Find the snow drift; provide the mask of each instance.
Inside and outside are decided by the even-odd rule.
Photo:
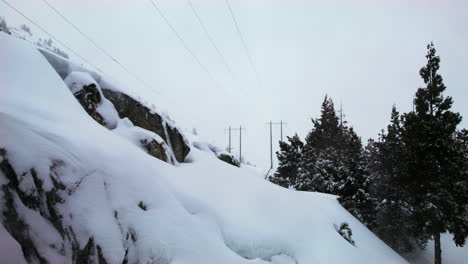
[[[193,147],[173,124],[166,127],[176,132],[166,137],[150,131],[121,115],[121,109],[103,93],[103,82],[97,74],[61,72],[61,77],[36,47],[0,33],[0,194],[0,263],[15,263],[25,260],[32,263],[308,263],[340,264],[345,263],[407,263],[401,257],[388,247],[338,204],[336,197],[324,194],[299,192],[284,189],[263,180],[252,169],[234,166],[219,160],[212,150],[203,151]],[[141,138],[152,138],[169,153],[178,151],[170,142],[174,140],[187,143],[190,151],[185,159],[173,162],[149,155],[147,150],[138,145]],[[77,90],[94,83],[94,96],[101,95],[104,99],[95,108],[106,123],[101,124],[95,121],[74,95]],[[338,234],[336,227],[344,222],[349,223],[355,245],[351,244]]]

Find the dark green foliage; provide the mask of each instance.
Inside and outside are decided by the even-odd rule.
[[[366,149],[368,166],[372,180],[371,195],[376,199],[376,224],[371,228],[379,237],[395,250],[400,253],[409,253],[420,247],[425,246],[425,241],[424,237],[418,237],[415,233],[417,224],[414,220],[413,215],[414,210],[410,203],[411,199],[411,195],[405,189],[401,182],[401,178],[407,167],[404,155],[405,148],[401,140],[402,126],[401,124],[402,120],[395,106],[393,106],[391,116],[390,123],[387,128],[387,132],[382,131],[378,142],[370,140]]]
[[[309,133],[306,138],[305,145],[303,151],[303,157],[300,161],[300,175],[294,187],[299,190],[310,191],[316,191],[337,194],[340,184],[346,176],[343,153],[344,143],[343,131],[339,124],[339,120],[336,114],[332,100],[326,96],[322,104],[321,117],[318,119],[312,119],[314,127]]]
[[[467,173],[465,165],[467,156],[462,149],[466,148],[456,129],[461,120],[461,116],[457,113],[450,111],[453,101],[451,97],[446,97],[441,93],[446,89],[441,76],[438,72],[440,60],[432,43],[428,45],[427,64],[420,70],[420,74],[426,86],[417,90],[414,102],[415,110],[404,115],[404,127],[402,135],[402,140],[406,147],[406,156],[408,163],[407,170],[402,181],[413,194],[415,207],[417,212],[418,225],[422,227],[421,234],[432,235],[437,238],[438,234],[448,231],[454,233],[456,245],[463,245],[467,234],[468,224],[466,220],[467,212],[466,204],[468,199],[466,186],[467,178]],[[440,263],[440,258],[436,250],[436,263]]]
[[[298,162],[302,156],[302,149],[304,145],[300,138],[296,135],[292,137],[287,137],[289,143],[280,141],[280,151],[276,152],[279,161],[279,165],[275,174],[268,179],[272,182],[283,187],[288,188],[292,187],[295,184],[298,172],[299,166]]]

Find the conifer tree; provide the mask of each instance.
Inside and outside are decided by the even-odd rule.
[[[467,192],[466,187],[467,177],[466,164],[467,155],[463,156],[462,138],[456,129],[461,120],[461,116],[457,113],[450,111],[453,101],[451,97],[446,97],[442,94],[446,88],[441,76],[438,72],[440,60],[432,43],[427,46],[427,65],[420,70],[420,74],[426,86],[417,90],[415,101],[415,111],[405,114],[402,136],[402,140],[406,148],[405,158],[408,162],[407,170],[402,181],[407,189],[412,192],[414,199],[414,205],[417,216],[418,225],[422,227],[420,235],[430,235],[434,238],[435,252],[435,264],[442,264],[441,255],[440,234],[448,231],[454,235],[456,245],[464,245],[468,230],[467,213]]]
[[[401,183],[401,178],[406,167],[404,157],[403,159],[404,147],[401,140],[402,127],[400,115],[393,105],[390,122],[387,128],[387,132],[382,131],[378,142],[370,141],[367,147],[367,157],[372,181],[371,194],[376,200],[376,223],[372,230],[384,241],[396,251],[403,254],[411,252],[423,245],[425,241],[415,234],[416,224],[412,217],[412,208],[410,204],[411,195],[405,191]]]
[[[371,183],[365,155],[362,146],[361,140],[354,131],[352,127],[343,129],[344,137],[344,143],[342,147],[343,156],[345,167],[345,177],[339,182],[338,193],[339,196],[338,201],[349,211],[368,227],[372,228],[375,222],[376,202],[370,193],[370,185]]]
[[[361,141],[352,127],[347,127],[345,122],[340,122],[335,110],[334,105],[332,100],[326,96],[322,105],[321,116],[317,119],[312,119],[314,126],[310,133],[306,136],[306,142],[302,154],[302,159],[300,164],[299,176],[294,187],[299,190],[308,191],[316,191],[334,194],[339,196],[339,202],[354,215],[366,224],[371,225],[374,221],[374,202],[372,198],[369,194],[369,185],[367,169]]]
[[[338,183],[345,175],[343,160],[340,148],[342,144],[342,130],[339,125],[338,118],[335,111],[333,102],[327,95],[322,103],[321,116],[317,119],[312,119],[314,127],[307,136],[303,151],[302,159],[300,163],[300,171],[298,179],[294,187],[298,190],[323,192],[337,194],[338,187]]]
[[[298,172],[299,162],[301,159],[303,144],[297,134],[292,137],[286,137],[289,143],[280,141],[280,151],[276,152],[279,164],[277,170],[273,176],[269,178],[270,181],[276,184],[286,188],[290,188],[295,184]]]

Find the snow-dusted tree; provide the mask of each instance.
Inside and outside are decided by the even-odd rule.
[[[304,145],[297,134],[292,137],[287,137],[289,143],[287,142],[280,141],[280,151],[276,152],[279,164],[277,170],[273,176],[269,178],[270,181],[278,185],[288,188],[292,187],[296,181],[299,165],[301,159],[302,151]]]
[[[20,29],[27,33],[31,36],[32,36],[32,34],[31,30],[27,25],[23,24],[20,26]]]
[[[0,17],[0,31],[2,31],[10,35],[11,35],[11,32],[7,24],[5,19],[2,17]]]
[[[327,95],[322,104],[321,114],[320,118],[312,120],[314,126],[305,139],[305,144],[302,157],[300,164],[299,176],[294,186],[296,190],[311,191],[316,191],[337,194],[338,186],[338,182],[345,177],[345,173],[341,149],[343,134],[334,107],[333,101]]]
[[[314,127],[307,136],[300,165],[299,174],[295,185],[295,189],[307,191],[316,191],[335,194],[340,196],[339,200],[342,205],[362,221],[370,226],[373,221],[374,211],[374,205],[373,200],[369,194],[368,174],[366,168],[366,162],[363,152],[361,141],[352,127],[347,127],[345,122],[340,122],[335,110],[333,101],[326,96],[322,105],[321,115],[319,119],[312,119]]]
[[[463,137],[466,132],[457,132],[457,126],[461,121],[461,114],[450,111],[453,101],[451,97],[445,97],[442,93],[446,89],[441,76],[438,72],[440,60],[432,43],[427,46],[427,65],[420,70],[420,74],[426,86],[417,90],[415,101],[415,111],[405,114],[403,127],[402,138],[406,148],[406,158],[408,162],[408,170],[404,179],[405,186],[414,195],[414,206],[416,210],[419,225],[423,227],[420,233],[433,236],[435,248],[435,264],[441,264],[441,255],[440,234],[446,232],[454,234],[455,245],[464,245],[468,232],[467,209],[468,197],[467,184],[468,178],[466,163],[466,141]]]
[[[354,131],[352,127],[350,128],[343,128],[343,144],[342,149],[345,168],[345,176],[339,183],[338,188],[339,202],[349,211],[367,226],[371,228],[374,226],[376,209],[376,204],[375,200],[370,193],[370,179],[366,160],[362,146],[361,140]]]

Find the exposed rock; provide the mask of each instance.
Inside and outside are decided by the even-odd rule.
[[[240,165],[238,161],[233,155],[225,153],[222,153],[217,155],[218,159],[219,159],[234,166],[239,167]]]
[[[117,111],[119,115],[122,119],[126,117],[135,125],[145,129],[153,132],[157,134],[167,142],[167,138],[165,132],[163,124],[163,120],[160,115],[156,114],[151,114],[149,109],[140,103],[129,96],[125,94],[111,90],[103,88],[102,91],[105,97],[112,102]]]
[[[138,205],[143,211],[147,211],[147,206],[142,202],[144,201],[140,201]]]
[[[100,94],[95,84],[84,85],[83,88],[75,92],[74,95],[89,115],[96,121],[101,125],[106,126],[104,119],[97,111],[98,106],[102,103],[102,99]]]
[[[168,157],[167,157],[165,149],[162,143],[161,144],[157,142],[157,141],[153,139],[149,140],[147,139],[143,139],[139,141],[148,154],[159,159],[163,161],[168,162]]]
[[[190,147],[189,147],[188,143],[182,135],[178,130],[178,129],[174,127],[174,128],[171,127],[166,124],[170,145],[172,148],[174,155],[179,162],[183,162],[190,151]]]
[[[134,125],[153,132],[159,135],[172,149],[175,157],[178,162],[184,162],[185,158],[190,150],[187,142],[178,129],[167,124],[167,123],[161,116],[139,102],[127,95],[116,91],[103,88],[102,91],[105,97],[112,102],[118,113],[121,119],[127,117]]]
[[[184,162],[186,157],[191,150],[188,143],[178,129],[169,125],[166,119],[124,93],[109,89],[110,84],[104,81],[100,75],[86,69],[50,52],[40,49],[39,50],[60,76],[66,82],[70,75],[77,72],[89,74],[90,79],[93,79],[103,90],[98,89],[95,84],[84,85],[75,90],[70,83],[69,86],[75,96],[91,117],[100,124],[110,129],[115,128],[116,119],[113,116],[109,117],[105,115],[110,111],[99,111],[98,107],[101,107],[106,104],[108,99],[112,103],[120,118],[128,118],[134,125],[155,133],[161,137],[172,150],[173,156],[166,157],[165,161],[169,160],[173,163]]]
[[[219,148],[212,144],[204,142],[195,141],[192,143],[194,147],[202,151],[214,154],[217,158],[225,162],[237,167],[240,167],[240,162],[235,157],[235,156],[230,153],[226,152],[226,151]]]

